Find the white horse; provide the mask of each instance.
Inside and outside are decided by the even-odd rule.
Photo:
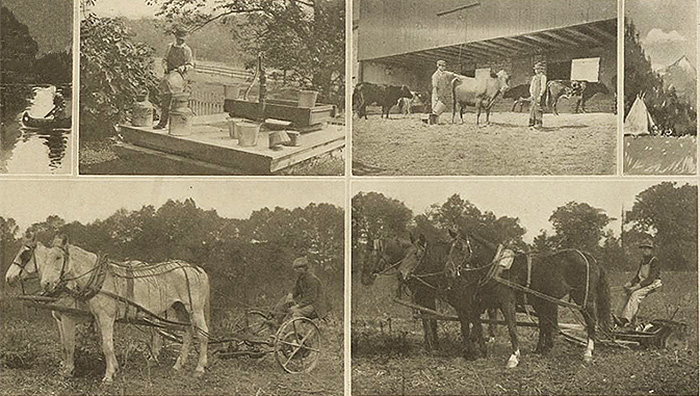
[[[111,382],[118,367],[113,344],[114,322],[118,319],[132,318],[156,315],[161,316],[171,308],[176,312],[179,321],[190,325],[183,326],[184,334],[180,354],[173,368],[179,371],[186,362],[193,333],[197,335],[200,345],[200,354],[194,376],[201,377],[207,364],[208,323],[210,299],[210,289],[208,276],[201,268],[181,261],[175,261],[135,267],[114,263],[108,263],[97,255],[70,244],[65,236],[56,237],[51,247],[46,247],[36,240],[35,234],[27,237],[6,275],[6,281],[11,284],[25,274],[38,273],[42,290],[51,293],[64,293],[91,312],[101,333],[102,347],[106,362],[106,369],[103,382]],[[63,372],[70,373],[73,369],[73,358],[75,326],[75,319],[68,315],[53,313],[59,325],[59,330],[64,351]]]

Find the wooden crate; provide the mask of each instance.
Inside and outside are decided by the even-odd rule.
[[[288,121],[292,122],[292,128],[302,130],[322,125],[325,122],[332,120],[335,115],[335,106],[322,104],[311,108],[305,108],[297,107],[295,101],[275,100],[270,100],[266,102],[264,117]],[[259,104],[254,102],[239,100],[226,99],[224,103],[224,111],[228,112],[231,117],[238,117],[242,118],[255,119],[259,118]]]

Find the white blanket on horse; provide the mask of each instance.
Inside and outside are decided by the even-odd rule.
[[[115,276],[123,278],[140,278],[157,276],[184,267],[188,267],[199,268],[191,264],[180,260],[171,260],[159,263],[150,264],[135,260],[120,262],[122,263],[111,262],[109,266],[110,270]]]
[[[510,249],[505,248],[503,245],[499,245],[493,261],[506,270],[511,268],[514,259],[515,253]]]

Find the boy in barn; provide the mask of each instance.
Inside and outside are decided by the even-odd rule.
[[[543,110],[545,105],[544,101],[547,84],[547,79],[545,74],[546,68],[544,62],[539,61],[534,66],[534,70],[535,74],[532,78],[530,84],[530,98],[531,104],[530,109],[529,126],[532,131],[543,127]]]

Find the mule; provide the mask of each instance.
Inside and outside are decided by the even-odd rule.
[[[366,286],[372,285],[378,275],[396,275],[400,283],[399,290],[408,287],[415,304],[436,311],[437,299],[441,297],[435,290],[428,287],[423,287],[419,284],[404,282],[404,277],[398,267],[413,245],[415,240],[412,234],[410,240],[395,237],[391,238],[381,238],[368,244],[367,249],[361,268],[361,283]],[[422,318],[424,344],[427,350],[434,350],[438,347],[437,319]],[[495,338],[495,325],[496,313],[495,309],[488,309],[488,316],[492,321],[489,325],[489,342],[493,342]]]
[[[192,337],[195,333],[200,345],[198,362],[194,372],[196,377],[202,376],[207,363],[208,322],[210,307],[210,289],[208,276],[201,268],[181,261],[173,261],[136,268],[106,261],[104,258],[68,243],[68,238],[64,236],[56,237],[50,247],[46,247],[33,236],[25,240],[5,278],[10,284],[22,269],[33,268],[38,275],[42,289],[48,294],[69,296],[85,306],[92,314],[99,329],[106,363],[105,373],[102,382],[111,383],[118,367],[113,344],[114,321],[124,319],[164,314],[170,308],[176,312],[184,331],[182,347],[173,369],[179,370],[186,364]],[[72,354],[74,347],[74,320],[66,315],[60,315],[59,327],[64,349],[64,371],[71,372],[73,368]]]
[[[609,332],[611,323],[610,296],[610,289],[605,269],[590,254],[576,249],[565,249],[554,252],[529,256],[523,253],[515,253],[511,268],[503,271],[498,279],[481,277],[478,304],[475,308],[478,312],[497,303],[503,312],[509,329],[513,351],[506,367],[515,367],[519,362],[520,355],[515,324],[515,309],[517,294],[514,289],[524,287],[538,294],[525,293],[538,318],[539,337],[536,349],[536,353],[547,354],[553,347],[553,334],[558,331],[558,301],[568,295],[578,306],[586,322],[587,344],[583,356],[584,362],[591,362],[598,326],[604,334]],[[494,244],[476,234],[452,233],[453,244],[467,244],[473,247],[470,262],[476,268],[489,268],[491,275],[493,266],[499,265],[495,260],[498,247]],[[474,282],[475,274],[463,273],[466,282]]]

